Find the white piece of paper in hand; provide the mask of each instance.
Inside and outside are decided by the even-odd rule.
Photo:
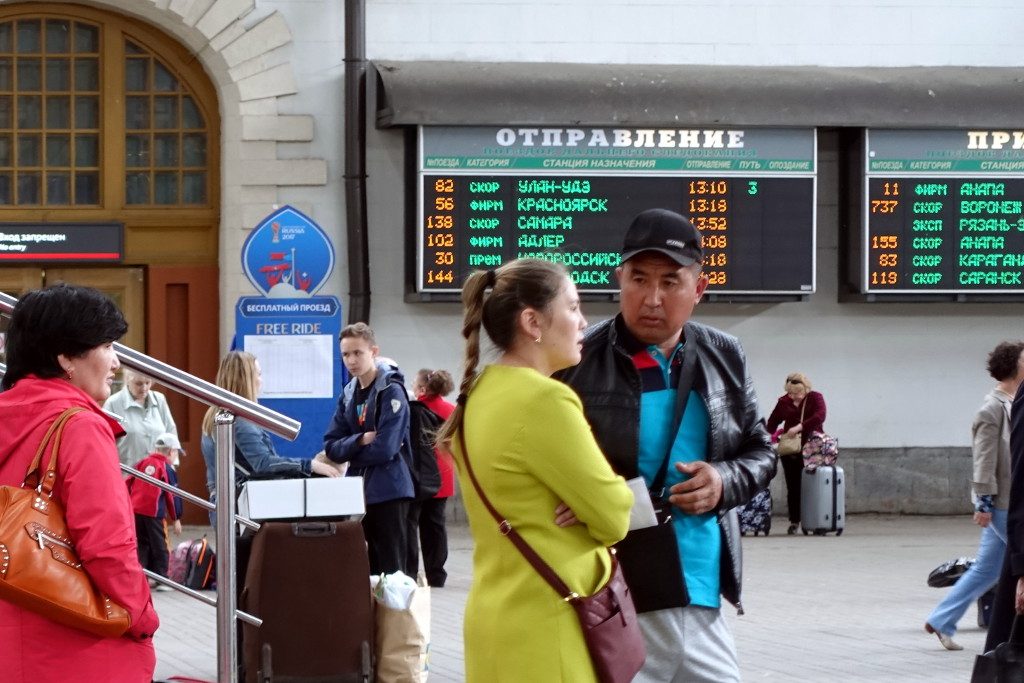
[[[634,503],[630,512],[630,518],[629,531],[650,527],[657,525],[657,519],[646,483],[642,477],[638,477],[627,480],[627,484],[634,494]]]

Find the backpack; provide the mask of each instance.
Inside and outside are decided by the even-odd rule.
[[[193,541],[182,541],[169,553],[169,562],[167,576],[171,580],[184,585],[188,566],[188,554]]]
[[[416,501],[429,499],[437,494],[441,486],[441,475],[439,470],[433,445],[434,437],[442,424],[442,419],[419,400],[409,400],[410,413],[409,436],[412,455],[411,473],[413,477]]]
[[[215,581],[215,553],[208,545],[206,537],[190,542],[186,556],[186,569],[184,585],[195,590],[213,589]]]

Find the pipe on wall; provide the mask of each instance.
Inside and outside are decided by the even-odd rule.
[[[345,0],[345,104],[345,129],[344,144],[345,172],[346,230],[348,250],[349,292],[348,323],[370,322],[370,292],[368,226],[366,206],[366,79],[367,63],[365,53],[365,0]]]

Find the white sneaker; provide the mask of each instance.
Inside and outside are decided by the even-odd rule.
[[[951,651],[958,651],[963,650],[963,647],[954,641],[950,635],[944,634],[938,631],[927,622],[925,625],[925,630],[929,633],[934,633],[944,648]]]

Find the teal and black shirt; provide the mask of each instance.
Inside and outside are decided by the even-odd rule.
[[[706,460],[710,420],[703,400],[696,391],[690,390],[681,424],[673,434],[676,395],[682,368],[683,344],[679,342],[667,359],[657,346],[647,346],[630,335],[623,326],[619,326],[620,341],[631,356],[642,383],[640,414],[638,467],[648,486],[652,485],[665,458],[666,451],[671,449],[665,481],[666,489],[689,478],[676,470],[674,463]],[[686,585],[693,605],[720,608],[720,572],[721,538],[717,517],[713,512],[693,516],[673,507],[673,522]]]

